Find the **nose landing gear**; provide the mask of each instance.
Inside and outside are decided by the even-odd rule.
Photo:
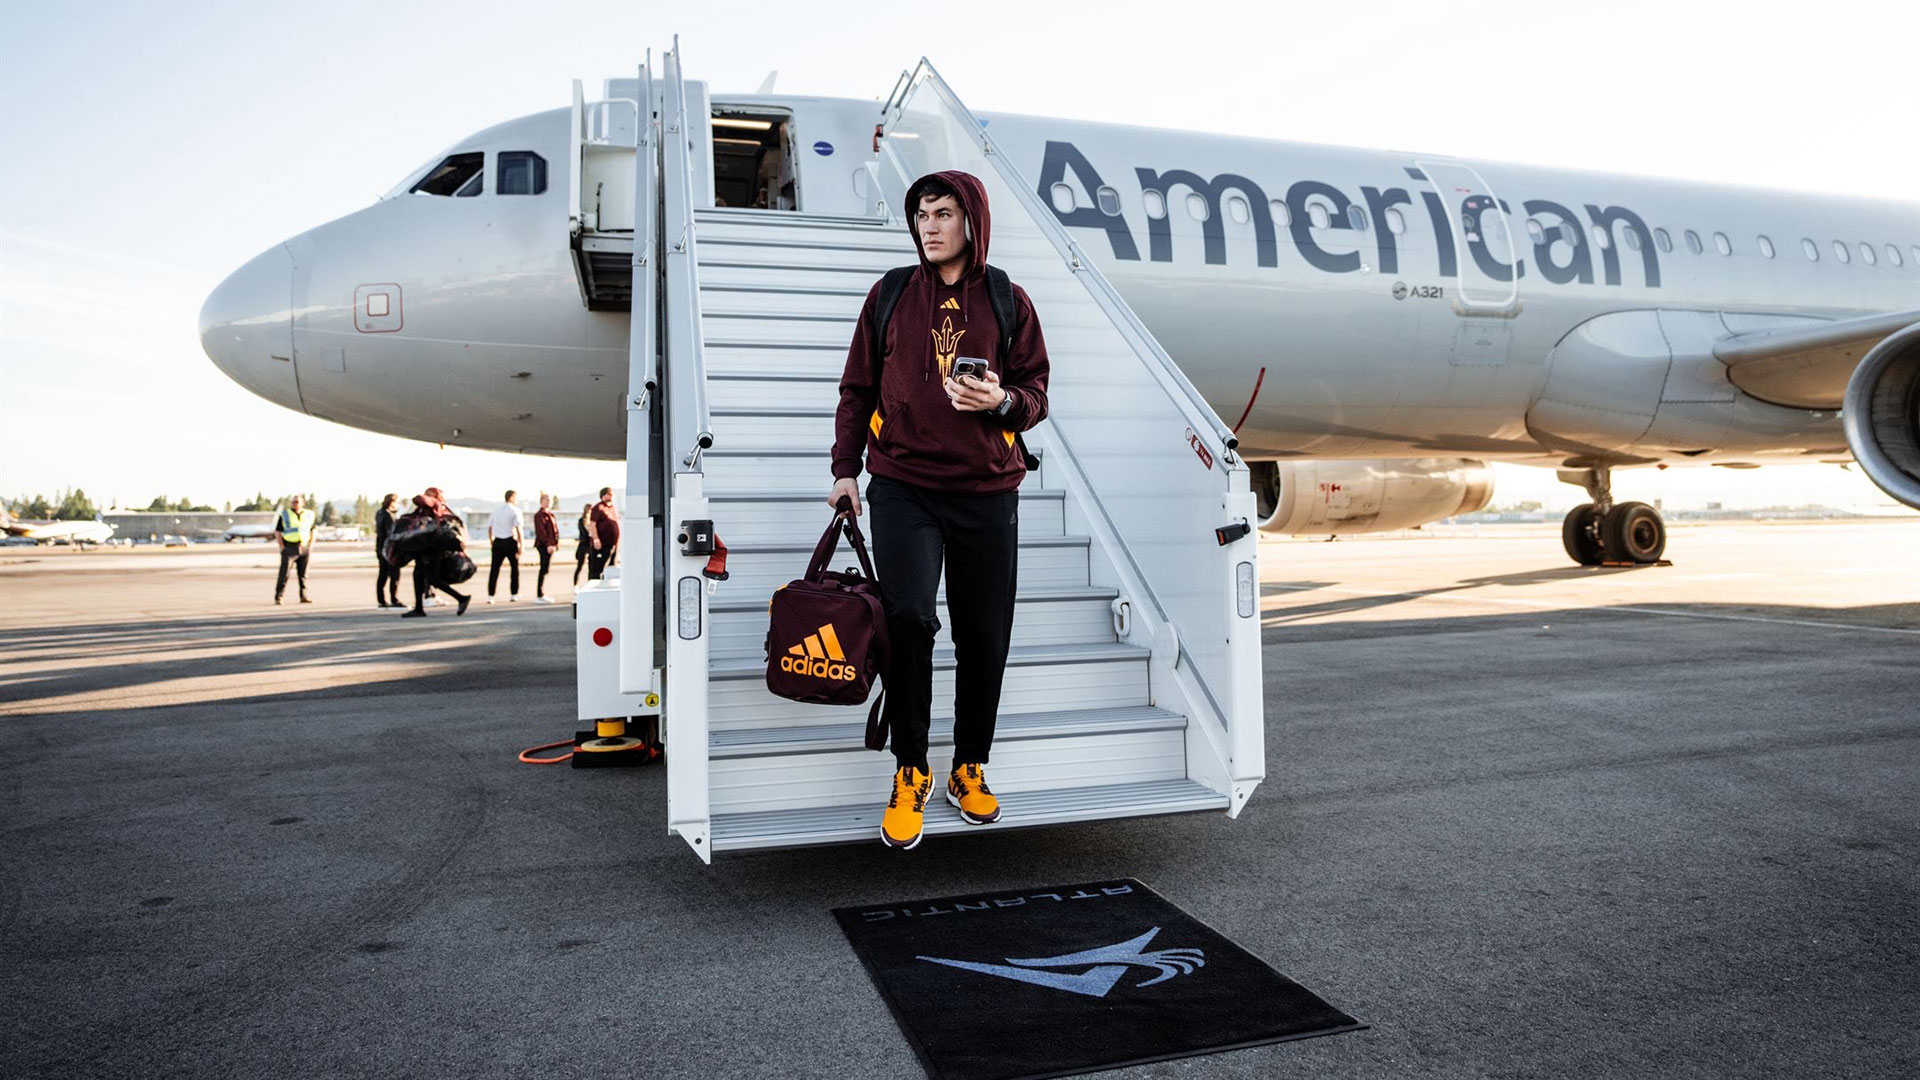
[[[1662,561],[1667,533],[1663,518],[1655,508],[1640,502],[1612,503],[1609,466],[1599,465],[1585,469],[1561,470],[1556,474],[1562,481],[1584,487],[1594,501],[1574,508],[1563,521],[1563,545],[1571,559],[1583,566],[1610,564],[1653,564]]]

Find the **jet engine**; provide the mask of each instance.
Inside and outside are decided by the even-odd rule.
[[[1316,461],[1252,462],[1252,480],[1259,503],[1261,530],[1286,535],[1351,535],[1409,528],[1487,507],[1493,495],[1492,471],[1482,462],[1455,458],[1424,458],[1363,461]]]
[[[1915,323],[1883,339],[1860,361],[1848,383],[1843,406],[1844,431],[1853,456],[1873,482],[1894,499],[1920,510],[1920,323]]]

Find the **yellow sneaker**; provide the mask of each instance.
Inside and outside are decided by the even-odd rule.
[[[931,775],[912,767],[903,767],[897,771],[881,827],[882,839],[887,846],[904,850],[913,848],[921,841],[925,805],[931,791]]]
[[[1000,804],[987,785],[980,764],[968,763],[957,766],[950,774],[946,790],[947,801],[959,810],[963,819],[971,824],[981,825],[996,822],[1001,816]]]

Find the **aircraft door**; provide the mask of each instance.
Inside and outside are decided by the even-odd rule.
[[[1525,270],[1516,255],[1508,219],[1509,209],[1475,170],[1459,162],[1419,161],[1418,166],[1440,201],[1450,231],[1457,281],[1455,311],[1462,315],[1511,315],[1518,310],[1518,282]]]

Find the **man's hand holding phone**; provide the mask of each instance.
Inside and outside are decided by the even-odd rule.
[[[943,381],[943,386],[956,411],[990,411],[997,408],[1008,394],[1000,386],[1000,380],[996,372],[986,368],[985,362],[962,358],[956,362],[953,376]]]

